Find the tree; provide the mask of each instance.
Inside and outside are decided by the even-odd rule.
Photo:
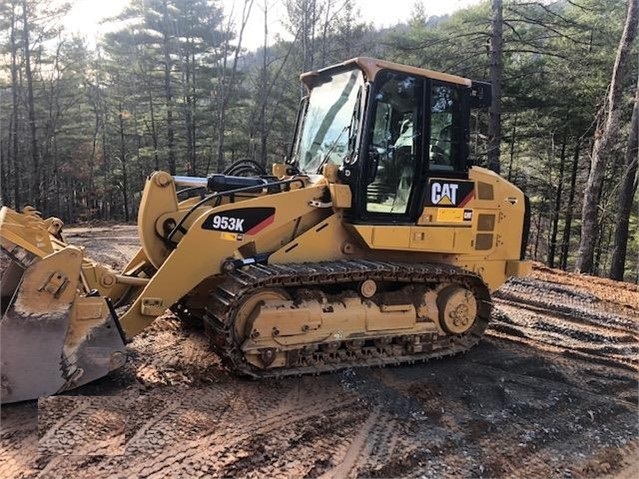
[[[624,167],[617,200],[618,206],[610,271],[608,276],[612,279],[623,280],[624,276],[629,230],[629,223],[633,200],[639,180],[638,172],[639,148],[639,80],[638,81],[635,96],[629,134],[624,159]]]
[[[566,122],[563,129],[560,155],[559,170],[552,217],[550,236],[550,241],[547,264],[551,267],[555,267],[555,260],[557,245],[557,239],[559,227],[559,221],[561,210],[562,193],[564,184],[564,177],[566,158],[566,154],[568,134],[568,113],[566,116]]]
[[[11,58],[11,86],[12,108],[9,130],[10,156],[13,168],[14,180],[14,192],[13,201],[16,208],[21,208],[21,171],[19,157],[18,124],[19,120],[18,113],[19,113],[18,94],[19,85],[18,80],[18,65],[17,60],[19,47],[17,37],[17,0],[12,0],[10,4],[10,41],[9,45]],[[4,190],[7,186],[6,182]]]
[[[40,161],[38,149],[37,132],[35,113],[35,107],[33,83],[33,76],[31,60],[31,40],[30,36],[32,11],[32,7],[26,0],[22,0],[22,44],[24,55],[25,74],[27,83],[27,98],[28,120],[31,145],[32,175],[32,179],[30,187],[30,192],[31,196],[34,200],[37,209],[41,208],[42,203],[41,192]]]
[[[582,220],[581,237],[578,260],[576,267],[577,271],[584,273],[594,273],[594,254],[599,232],[598,225],[598,204],[602,190],[606,162],[610,157],[610,151],[618,135],[622,110],[621,102],[622,98],[623,77],[629,62],[630,49],[637,33],[637,24],[639,13],[639,0],[628,0],[627,16],[623,32],[620,40],[614,65],[606,104],[602,109],[600,122],[596,132],[591,157],[590,171],[586,185],[582,210]]]
[[[220,87],[218,107],[218,133],[217,160],[218,168],[222,169],[225,165],[224,153],[226,129],[226,113],[235,90],[235,81],[238,70],[238,63],[242,47],[244,32],[250,16],[254,0],[244,0],[242,12],[240,19],[240,24],[237,44],[234,49],[233,60],[229,75],[226,74],[227,62],[226,58],[230,52],[231,30],[231,20],[228,24],[224,48],[223,73],[220,80]]]
[[[0,174],[3,204],[21,206],[36,199],[28,189],[38,186],[41,209],[68,222],[86,219],[124,219],[135,216],[136,197],[151,169],[158,168],[194,175],[207,173],[238,157],[248,157],[267,165],[287,154],[300,98],[299,74],[359,55],[382,58],[480,80],[490,79],[496,63],[491,56],[501,48],[501,80],[492,82],[501,87],[501,141],[510,147],[507,178],[522,188],[531,200],[532,223],[530,253],[564,269],[575,265],[579,218],[588,171],[586,155],[604,130],[609,101],[601,105],[627,16],[626,4],[615,0],[581,0],[577,2],[482,2],[449,15],[428,17],[418,6],[410,19],[389,29],[376,29],[362,22],[351,0],[286,0],[290,38],[273,38],[269,29],[275,0],[258,0],[264,11],[264,42],[255,53],[241,46],[246,35],[242,28],[251,0],[234,3],[239,15],[223,14],[219,0],[133,0],[94,49],[61,29],[59,3],[40,0],[0,0],[0,83]],[[625,146],[631,110],[629,72],[637,70],[637,56],[629,55],[619,78],[624,87],[620,102],[619,133],[607,146],[599,195],[593,272],[611,271],[624,255],[635,257],[639,244],[631,233],[639,220],[635,207],[637,182],[632,149]],[[471,150],[480,164],[488,165],[500,145],[489,127],[490,119],[483,111],[472,113]],[[27,4],[34,121],[30,121],[23,24]],[[493,41],[501,36],[501,47]]]
[[[488,160],[488,168],[499,174],[500,170],[501,117],[502,85],[503,67],[502,63],[503,41],[503,11],[502,0],[492,0],[492,11],[490,45],[490,78],[492,86],[492,97],[489,115],[488,136],[488,148],[487,152]]]

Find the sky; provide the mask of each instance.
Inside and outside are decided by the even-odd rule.
[[[422,2],[426,15],[442,15],[479,2],[481,0],[354,0],[360,10],[362,20],[373,24],[378,27],[385,27],[392,26],[409,18],[416,2]],[[98,36],[105,31],[106,26],[100,24],[100,20],[117,14],[128,4],[128,0],[71,0],[73,7],[65,19],[65,26],[70,30],[86,36],[90,42],[94,43]],[[246,29],[244,46],[252,50],[262,44],[262,10],[263,0],[255,0],[249,23]],[[269,32],[273,35],[277,33],[283,33],[280,19],[284,13],[283,0],[269,0],[271,4],[275,3],[270,12]],[[244,0],[221,0],[225,13],[233,10],[237,13],[241,12]]]

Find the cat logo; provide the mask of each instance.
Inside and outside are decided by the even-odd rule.
[[[431,180],[430,185],[430,190],[427,199],[429,205],[444,207],[464,207],[474,196],[474,183],[467,181],[455,181]]]
[[[451,206],[456,205],[458,184],[441,183],[437,182],[433,182],[431,188],[431,202],[436,205],[446,205]]]

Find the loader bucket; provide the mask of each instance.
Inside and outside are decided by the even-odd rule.
[[[26,400],[59,393],[80,386],[103,376],[124,364],[126,357],[125,347],[117,319],[108,299],[85,290],[81,279],[83,256],[82,249],[67,245],[53,234],[51,221],[44,222],[33,210],[22,214],[3,207],[0,212],[0,301],[2,316],[0,323],[0,400],[2,404]]]

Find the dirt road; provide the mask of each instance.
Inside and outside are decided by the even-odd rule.
[[[71,394],[1,408],[0,477],[85,477],[89,478],[118,477],[504,477],[639,477],[638,375],[639,361],[639,287],[540,268],[529,278],[508,283],[495,297],[496,306],[488,336],[479,346],[464,356],[401,367],[347,370],[338,374],[254,382],[229,375],[208,349],[201,330],[192,325],[182,325],[172,316],[163,317],[131,343],[128,366]],[[86,245],[91,256],[118,266],[135,251],[137,239],[132,226],[69,230],[69,242]]]

